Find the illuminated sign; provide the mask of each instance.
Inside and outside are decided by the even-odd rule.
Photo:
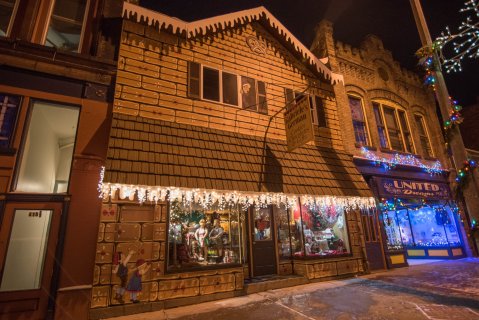
[[[387,178],[378,178],[379,193],[383,196],[389,197],[391,196],[395,197],[424,198],[443,199],[447,199],[451,197],[448,185],[444,183],[418,181]]]

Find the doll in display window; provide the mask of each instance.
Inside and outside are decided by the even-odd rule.
[[[221,227],[219,219],[214,219],[213,223],[213,227],[209,233],[209,237],[210,245],[215,247],[214,248],[218,250],[218,255],[222,260],[223,254],[223,239],[224,229]]]
[[[208,243],[208,230],[206,227],[206,221],[202,218],[199,222],[200,226],[195,232],[195,238],[198,243],[199,249],[199,254],[198,261],[205,261],[207,257]]]

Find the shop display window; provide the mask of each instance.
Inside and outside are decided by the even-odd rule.
[[[461,241],[453,210],[449,205],[439,205],[414,206],[410,208],[402,208],[397,210],[384,212],[383,217],[387,239],[388,249],[400,249],[401,245],[408,246],[430,247],[461,246]]]
[[[302,206],[300,211],[299,207],[293,211],[293,218],[295,222],[295,230],[294,237],[296,241],[294,256],[299,257],[305,256],[310,257],[335,256],[350,253],[348,236],[345,215],[345,211],[339,211],[333,206],[325,208],[310,208],[306,206]],[[304,245],[301,244],[304,240]]]
[[[236,264],[244,262],[245,232],[244,224],[245,218],[245,213],[240,206],[222,207],[213,204],[207,209],[195,203],[183,203],[177,201],[170,203],[169,218],[168,251],[168,271],[180,271],[195,268],[205,268],[217,265]]]
[[[403,245],[413,245],[414,243],[414,239],[412,234],[408,211],[409,210],[403,209],[401,210],[397,210],[396,213],[398,224],[400,237]]]
[[[454,218],[454,214],[450,207],[446,206],[447,207],[436,207],[436,210],[444,210],[445,220],[444,227],[446,236],[448,240],[448,243],[452,246],[460,246],[461,244],[461,239],[460,239],[458,227]]]
[[[273,209],[276,225],[277,223],[277,231],[278,235],[277,237],[278,255],[281,260],[289,259],[292,257],[292,253],[295,252],[301,251],[300,241],[295,237],[297,236],[296,229],[296,225],[295,221],[291,212],[284,207],[283,206],[279,208],[273,205]]]
[[[388,250],[397,250],[403,248],[402,240],[401,239],[401,235],[399,231],[400,230],[396,219],[395,211],[387,211],[383,213],[383,218],[384,228],[386,233],[387,239],[387,246]]]

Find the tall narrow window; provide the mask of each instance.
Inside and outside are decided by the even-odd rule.
[[[430,141],[424,120],[424,119],[421,115],[415,114],[417,115],[414,115],[417,131],[418,130],[420,141],[420,146],[422,150],[422,155],[429,157],[433,157],[434,155],[432,150]]]
[[[288,110],[289,105],[291,105],[299,101],[303,96],[307,96],[309,100],[311,112],[311,117],[313,124],[322,127],[326,127],[326,116],[324,108],[322,99],[318,96],[313,95],[309,95],[303,92],[294,91],[288,88],[284,88],[286,110]]]
[[[369,141],[366,122],[361,99],[352,96],[348,96],[349,104],[351,112],[354,130],[356,143],[360,145],[369,145]]]
[[[45,41],[45,45],[68,51],[80,51],[80,46],[82,35],[88,0],[56,0],[54,4]]]
[[[42,193],[62,193],[67,192],[75,140],[79,113],[79,108],[36,101],[35,100],[32,111],[23,148],[16,187],[15,191]]]
[[[391,146],[392,149],[400,151],[404,151],[404,148],[400,128],[398,124],[394,109],[387,107],[383,107],[383,112],[388,135]]]
[[[404,139],[405,148],[407,152],[412,153],[414,152],[414,146],[411,133],[410,131],[405,112],[401,110],[398,110],[398,113],[401,127]]]
[[[257,109],[256,92],[256,88],[255,81],[253,78],[245,77],[241,77],[241,83],[242,101],[242,105],[243,109],[248,109],[255,110]]]
[[[314,106],[316,117],[316,121],[315,123],[320,127],[325,127],[327,126],[326,115],[324,106],[323,101],[319,96],[314,96]]]
[[[238,91],[237,76],[233,74],[222,72],[222,76],[223,96],[223,102],[229,104],[234,105],[238,105]]]
[[[261,81],[257,81],[258,91],[258,112],[260,113],[267,114],[268,112],[266,98],[266,87],[265,83]]]
[[[6,149],[10,147],[19,107],[20,101],[20,97],[16,96],[8,95],[0,93],[0,148]]]
[[[16,1],[17,0],[0,0],[0,36],[7,36],[9,33],[11,26],[15,9]]]
[[[194,98],[200,98],[200,64],[189,61],[188,64],[188,96]]]
[[[214,69],[204,67],[203,70],[203,98],[206,99],[216,101],[220,101],[219,86],[219,71]]]
[[[389,144],[387,139],[385,126],[383,121],[379,104],[373,102],[373,109],[377,126],[380,143],[380,147],[383,148],[389,148]]]

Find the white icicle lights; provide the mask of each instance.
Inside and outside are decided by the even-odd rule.
[[[240,205],[245,209],[251,206],[258,208],[264,208],[270,205],[276,205],[277,207],[296,208],[299,198],[302,204],[312,208],[323,210],[334,207],[337,210],[358,209],[365,209],[374,208],[376,205],[374,198],[368,197],[328,196],[323,196],[299,195],[279,193],[270,193],[248,192],[184,188],[155,186],[155,187],[135,185],[116,184],[104,183],[101,189],[101,196],[105,201],[115,198],[117,191],[119,199],[126,199],[135,200],[135,194],[140,203],[148,201],[154,203],[166,201],[176,201],[187,204],[194,203],[200,205],[206,209],[210,208],[213,204],[217,204],[220,208],[235,205]]]

